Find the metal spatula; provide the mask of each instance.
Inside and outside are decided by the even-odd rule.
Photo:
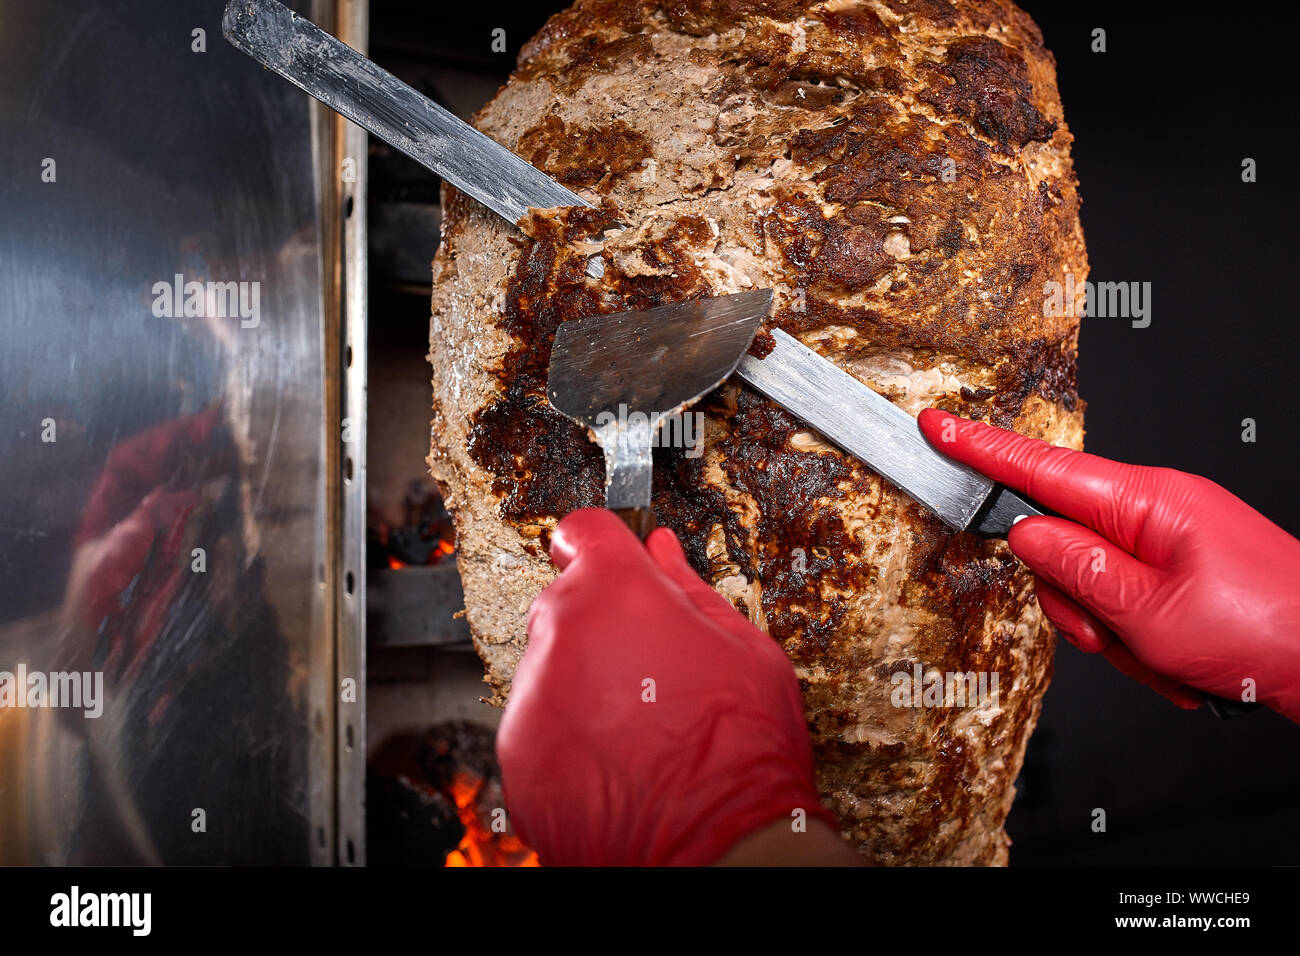
[[[643,539],[655,525],[651,505],[653,445],[665,418],[678,413],[726,379],[736,368],[772,303],[772,290],[759,290],[665,306],[646,311],[593,316],[561,324],[556,334],[549,367],[548,398],[555,408],[587,428],[604,451],[606,466],[606,506],[616,513]],[[685,428],[676,430],[678,437],[688,434]]]

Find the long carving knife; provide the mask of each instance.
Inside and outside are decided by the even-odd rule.
[[[968,467],[946,457],[934,449],[921,432],[915,418],[783,331],[773,330],[774,348],[762,358],[747,354],[736,371],[748,384],[816,429],[830,441],[867,463],[877,472],[939,516],[949,527],[990,537],[1004,537],[1018,516],[1043,515],[1045,510]]]

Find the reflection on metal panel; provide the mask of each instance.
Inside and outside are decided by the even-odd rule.
[[[306,99],[220,40],[220,2],[62,0],[59,4],[0,1],[0,329],[0,408],[0,799],[0,863],[289,863],[334,859],[333,738],[334,651],[325,623],[321,252],[311,130]]]

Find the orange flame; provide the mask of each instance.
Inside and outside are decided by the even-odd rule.
[[[483,823],[476,808],[477,799],[484,780],[462,773],[456,773],[452,781],[450,793],[466,831],[457,848],[448,854],[444,866],[449,867],[483,867],[487,866],[528,867],[540,866],[537,854],[515,836],[501,832],[494,832]]]

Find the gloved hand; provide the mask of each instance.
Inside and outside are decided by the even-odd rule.
[[[1150,685],[1183,707],[1196,707],[1201,698],[1185,685],[1233,700],[1243,699],[1243,680],[1254,680],[1257,699],[1300,722],[1300,542],[1218,485],[1205,478],[1165,468],[1133,466],[1058,447],[932,409],[921,412],[919,426],[937,449],[1067,518],[1035,517],[1019,521],[1008,534],[1009,547],[1037,575],[1037,597],[1044,614],[1082,651],[1101,652],[1123,672]]]
[[[567,516],[556,529],[550,554],[563,573],[538,597],[529,614],[529,645],[518,666],[497,742],[507,803],[517,832],[536,850],[543,865],[702,865],[716,861],[740,838],[803,809],[809,827],[835,823],[814,791],[808,732],[793,667],[776,643],[753,627],[692,571],[673,532],[656,528],[643,546],[613,513],[588,508]]]

